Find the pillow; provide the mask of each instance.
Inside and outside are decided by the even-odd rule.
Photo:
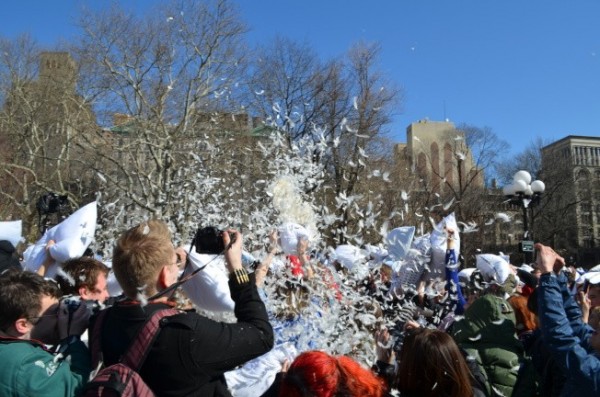
[[[228,283],[229,279],[225,265],[223,256],[218,255],[199,254],[194,250],[187,255],[191,266],[186,272],[186,275],[205,265],[207,266],[183,284],[182,287],[188,297],[195,305],[204,310],[219,312],[233,312],[235,304],[232,300]],[[185,250],[189,252],[189,245]]]
[[[70,259],[81,257],[93,240],[96,226],[97,212],[96,202],[93,202],[79,209],[57,225],[47,230],[42,237],[33,246],[29,246],[23,254],[24,260],[24,266],[26,270],[36,272],[46,259],[46,252],[45,248],[49,240],[54,240],[55,244],[49,250],[50,256],[57,262],[62,263]],[[47,268],[45,276],[51,278],[56,275],[57,265],[54,263]]]
[[[22,239],[22,220],[12,221],[0,222],[0,240],[6,240],[10,242],[15,248]]]
[[[365,257],[362,251],[358,247],[350,245],[339,245],[335,250],[335,257],[338,262],[344,267],[351,271],[355,269],[359,265],[365,262]]]
[[[408,226],[406,227],[402,227],[396,228],[388,233],[385,240],[388,246],[388,251],[395,259],[400,260],[404,259],[408,250],[410,249],[413,239],[415,232],[415,226]]]
[[[285,223],[280,227],[278,231],[280,240],[280,244],[284,253],[288,255],[295,255],[297,250],[298,240],[301,238],[311,239],[310,232],[305,228],[297,224],[291,223]]]
[[[445,229],[450,229],[454,231],[453,237],[454,239],[454,248],[456,256],[458,257],[460,253],[460,238],[458,226],[455,218],[455,214],[451,212],[451,214],[445,217],[442,221],[438,223],[434,229],[431,234],[431,243],[432,249],[439,249],[445,253],[447,246],[447,234]]]
[[[490,254],[480,254],[476,256],[476,265],[486,282],[498,284],[504,284],[511,273],[510,265],[505,259],[498,255]]]

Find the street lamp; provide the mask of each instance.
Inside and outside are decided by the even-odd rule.
[[[523,213],[523,218],[524,232],[523,239],[520,244],[521,251],[525,254],[525,263],[530,263],[532,259],[533,247],[533,237],[532,233],[529,229],[528,216],[528,209],[532,211],[533,206],[539,203],[541,196],[545,189],[545,184],[540,180],[531,181],[531,176],[529,172],[521,170],[514,174],[512,184],[508,185],[503,188],[503,194],[507,197],[510,204],[520,207]]]

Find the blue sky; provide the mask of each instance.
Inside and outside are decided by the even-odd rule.
[[[393,140],[404,143],[406,125],[421,119],[444,120],[490,128],[510,144],[516,153],[538,136],[550,141],[569,135],[600,136],[600,2],[596,0],[559,1],[555,0],[435,0],[306,0],[302,1],[266,0],[236,0],[241,16],[251,29],[248,37],[251,43],[265,43],[277,34],[307,41],[324,57],[341,56],[358,40],[381,42],[381,69],[404,90],[405,100],[390,128]],[[80,5],[108,6],[110,1],[56,0],[19,0],[2,3],[1,37],[12,37],[27,31],[42,44],[51,48],[62,38],[72,37],[76,32],[73,19]],[[129,0],[120,2],[143,12],[152,1]]]

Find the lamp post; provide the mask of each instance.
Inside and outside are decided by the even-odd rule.
[[[545,184],[540,180],[533,181],[529,172],[521,170],[514,174],[513,179],[513,183],[503,188],[503,194],[507,197],[510,204],[520,207],[522,209],[523,217],[524,232],[523,239],[520,243],[520,249],[524,254],[526,263],[532,262],[533,244],[533,237],[532,233],[529,229],[528,214],[528,210],[532,210],[533,206],[538,203],[545,189]]]

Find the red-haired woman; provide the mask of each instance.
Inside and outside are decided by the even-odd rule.
[[[292,397],[360,397],[380,397],[384,396],[386,389],[384,382],[373,373],[352,359],[346,356],[335,357],[321,351],[309,351],[299,355],[291,364],[286,374],[282,377],[280,387],[279,396]]]

